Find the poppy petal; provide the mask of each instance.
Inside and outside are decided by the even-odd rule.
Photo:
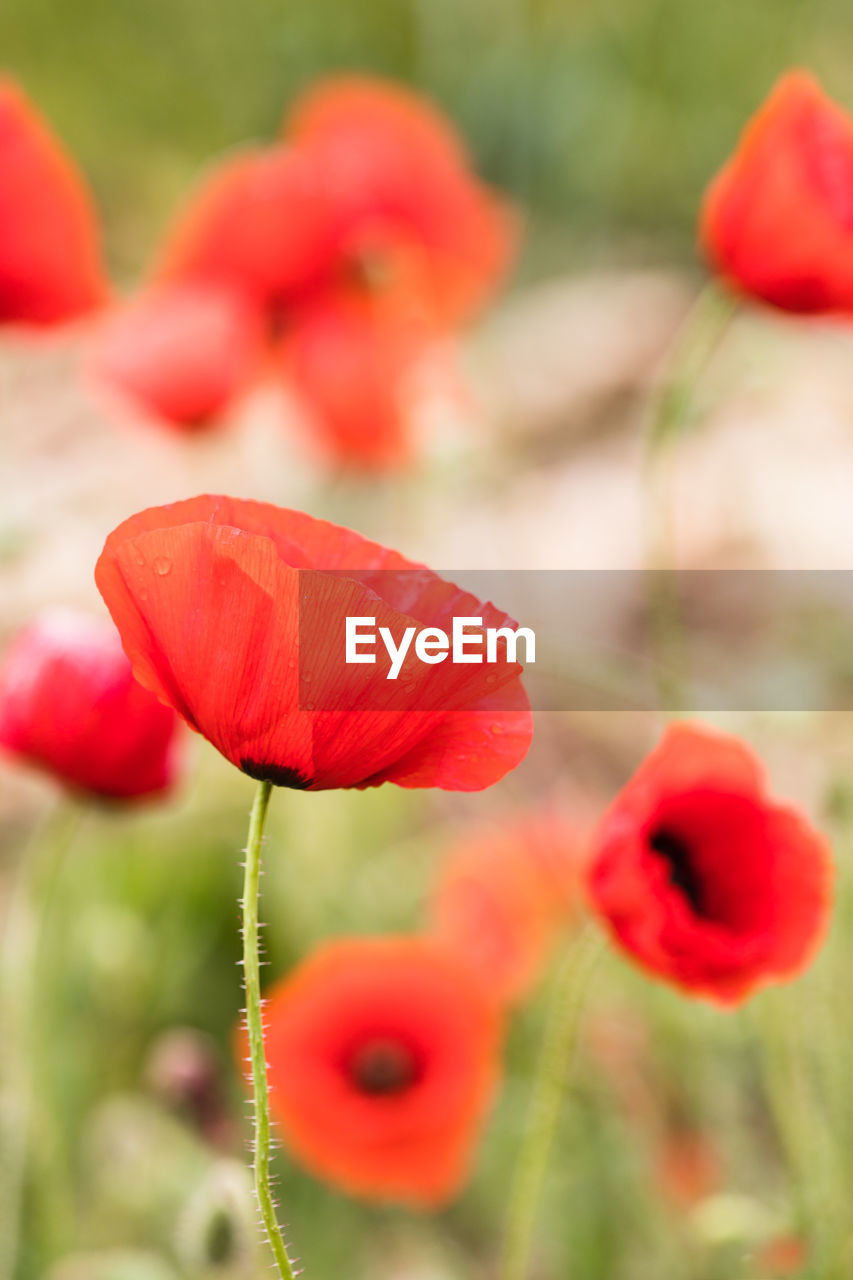
[[[91,311],[105,302],[108,290],[100,256],[95,212],[88,191],[68,155],[22,92],[12,81],[0,78],[0,322],[46,325],[65,323]]]

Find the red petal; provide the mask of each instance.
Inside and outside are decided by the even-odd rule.
[[[700,238],[711,261],[738,289],[786,310],[809,313],[853,309],[853,120],[825,95],[813,77],[800,71],[784,76],[747,127],[735,153],[710,186],[703,203]]]
[[[182,282],[195,281],[219,283],[241,290],[254,304],[278,309],[326,277],[332,268],[333,234],[327,210],[323,175],[311,158],[290,148],[278,146],[239,155],[218,166],[202,182],[179,215],[163,249],[157,275],[161,280]]]
[[[210,286],[178,286],[154,290],[135,299],[109,316],[97,336],[90,367],[96,380],[119,396],[120,401],[176,427],[196,428],[208,425],[222,415],[247,383],[260,357],[262,332],[258,315],[238,295]]]
[[[107,285],[100,259],[95,212],[85,185],[67,154],[22,93],[10,80],[0,80],[0,321],[44,325],[66,322],[94,309],[106,300]]]

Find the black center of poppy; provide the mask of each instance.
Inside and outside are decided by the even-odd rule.
[[[259,762],[247,757],[241,757],[240,762],[240,767],[243,772],[257,781],[268,781],[276,786],[287,787],[291,789],[304,790],[310,788],[312,780],[293,768],[272,763]]]
[[[352,1057],[349,1068],[351,1077],[361,1091],[372,1096],[382,1096],[402,1091],[414,1083],[417,1074],[415,1060],[410,1050],[399,1042],[384,1038],[370,1041],[362,1045]]]
[[[703,915],[703,886],[693,864],[691,853],[688,843],[681,837],[667,828],[658,828],[650,834],[649,843],[651,849],[663,859],[667,865],[671,884],[683,893],[693,910],[699,915]]]

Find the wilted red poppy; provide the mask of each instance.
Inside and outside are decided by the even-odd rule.
[[[760,762],[741,741],[702,726],[671,726],[604,817],[596,837],[589,881],[592,901],[618,943],[645,968],[686,989],[722,1003],[738,1003],[760,983],[792,977],[804,969],[826,931],[831,903],[832,861],[826,842],[798,811],[769,799]]]
[[[0,747],[50,772],[68,787],[109,799],[131,799],[162,791],[172,784],[176,771],[175,738],[178,722],[176,715],[136,682],[115,628],[108,622],[69,610],[48,611],[16,638],[0,670]]]
[[[107,288],[99,253],[95,212],[85,185],[67,154],[22,92],[12,81],[0,78],[0,322],[47,325],[69,321],[99,306],[106,298]]]
[[[407,462],[412,453],[411,418],[417,376],[433,349],[432,334],[416,303],[405,293],[378,295],[341,290],[320,295],[314,304],[303,308],[295,325],[284,339],[281,350],[281,368],[291,388],[302,398],[321,444],[338,461],[377,470]]]
[[[406,661],[399,680],[387,680],[388,662],[378,653],[376,666],[345,663],[345,617],[373,617],[398,639],[407,626],[449,628],[451,616],[481,616],[486,627],[509,625],[506,616],[402,556],[348,530],[295,511],[224,497],[203,496],[134,515],[110,534],[96,568],[96,582],[117,625],[137,677],[249,776],[300,789],[373,786],[389,780],[403,786],[477,790],[495,782],[525,757],[533,730],[518,664],[427,665]]]
[[[736,151],[707,190],[701,217],[701,241],[714,267],[739,290],[790,312],[813,313],[853,310],[853,119],[825,95],[813,76],[797,70],[783,77],[748,125]]]
[[[232,287],[257,305],[277,313],[334,273],[334,241],[323,176],[314,158],[294,148],[280,145],[239,154],[216,167],[189,199],[168,236],[156,274],[166,282],[210,282]]]
[[[312,1172],[355,1195],[433,1207],[455,1195],[467,1175],[477,1134],[497,1084],[500,1027],[493,1007],[464,968],[437,944],[421,937],[341,940],[323,946],[269,993],[265,1005],[265,1041],[271,1104],[285,1147]]]
[[[257,312],[237,294],[214,286],[189,285],[158,288],[136,298],[107,317],[96,338],[91,357],[91,371],[96,384],[111,392],[127,405],[170,424],[185,428],[203,427],[223,414],[237,395],[245,388],[260,356],[262,331]]]
[[[431,911],[435,932],[466,961],[495,1000],[512,1001],[524,995],[539,977],[559,930],[568,928],[579,898],[584,842],[579,826],[554,813],[528,814],[479,830],[451,852],[440,871]]]
[[[515,223],[505,207],[471,173],[462,143],[452,127],[430,103],[396,85],[366,78],[342,77],[320,83],[298,101],[286,124],[288,137],[316,162],[326,178],[329,204],[338,223],[339,251],[371,276],[394,277],[401,265],[410,274],[415,257],[420,257],[421,288],[437,316],[452,325],[482,305],[504,276],[514,249]]]

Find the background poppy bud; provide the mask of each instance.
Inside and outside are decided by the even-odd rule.
[[[152,290],[108,315],[97,335],[89,364],[95,381],[129,406],[177,427],[190,429],[208,426],[223,414],[247,384],[259,358],[261,346],[260,316],[238,295],[217,287],[184,286]]]
[[[740,1001],[761,983],[793,977],[804,969],[822,939],[828,923],[832,893],[832,857],[823,838],[798,811],[769,799],[760,762],[740,740],[702,726],[673,725],[604,815],[595,838],[589,880],[591,902],[609,928],[614,940],[646,969],[694,993],[728,1004]]]
[[[109,799],[131,799],[163,791],[173,783],[176,772],[175,738],[178,717],[136,682],[113,625],[70,610],[55,610],[47,612],[17,637],[0,668],[0,747],[50,772],[69,788]]]
[[[343,939],[323,946],[269,993],[266,1005],[266,1045],[272,1109],[287,1149],[315,1174],[356,1195],[436,1207],[458,1191],[468,1171],[475,1139],[497,1083],[500,1026],[492,1004],[461,962],[435,942],[422,938]]]
[[[70,321],[104,303],[108,290],[100,258],[96,218],[91,199],[74,165],[22,92],[12,81],[0,78],[0,322],[47,325]]]
[[[813,77],[797,70],[783,77],[746,128],[737,149],[709,187],[702,207],[700,240],[712,264],[736,289],[789,312],[808,313],[853,312],[853,119],[825,95]]]

